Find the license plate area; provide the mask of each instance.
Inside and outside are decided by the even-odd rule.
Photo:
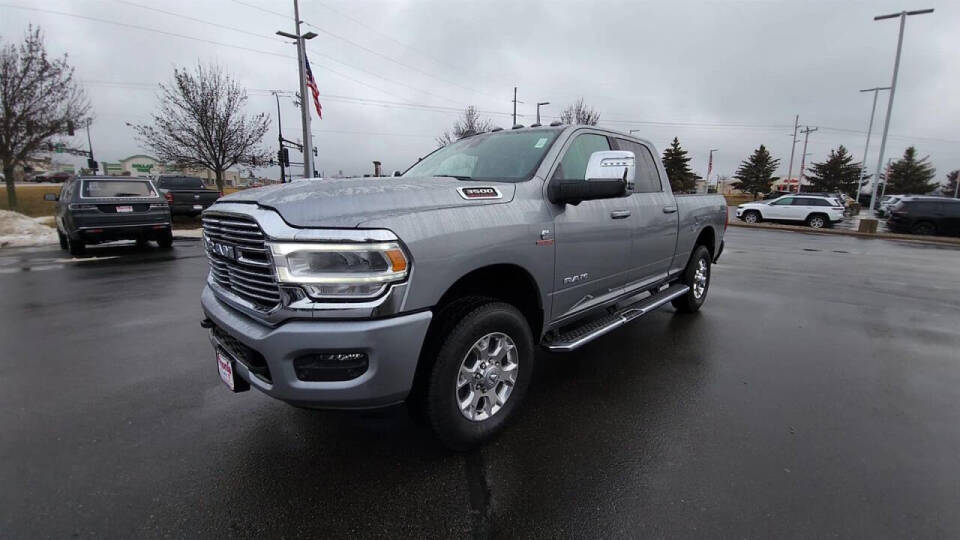
[[[133,206],[127,205],[118,205],[116,208],[117,213],[129,213],[133,212]]]
[[[202,210],[203,208],[203,206],[199,204],[195,204],[194,206],[193,204],[193,209],[196,210]]]
[[[215,351],[218,370],[221,380],[232,392],[240,392],[249,390],[249,384],[236,374],[236,370],[237,362],[222,347],[216,347]]]

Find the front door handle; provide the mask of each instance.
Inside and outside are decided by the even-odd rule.
[[[615,211],[612,211],[610,215],[612,219],[623,219],[631,216],[631,211],[627,210],[619,210]]]
[[[673,213],[677,212],[678,208],[675,206],[666,206],[662,209],[664,213]]]

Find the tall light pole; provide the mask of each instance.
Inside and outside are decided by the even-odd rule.
[[[709,189],[708,187],[710,175],[712,171],[713,161],[713,153],[719,149],[710,149],[709,153],[708,166],[707,172],[704,183],[705,189],[704,193],[708,193]]]
[[[866,168],[865,165],[871,137],[878,95],[879,91],[884,90],[889,90],[891,87],[875,87],[870,89],[863,89],[859,92],[873,92],[873,101],[866,139],[864,154],[857,186],[854,195],[855,200],[859,205],[860,199],[860,193]],[[878,175],[874,175],[874,183],[879,180]]]
[[[801,157],[800,170],[798,174],[797,194],[801,193],[802,185],[802,181],[804,176],[805,160],[807,153],[806,152],[810,133],[819,130],[816,127],[812,128],[807,126],[800,132],[804,133],[804,140],[803,151]]]
[[[788,186],[792,176],[792,169],[794,158],[795,150],[797,142],[797,133],[799,126],[799,115],[795,115],[795,123],[794,130],[792,136],[792,141],[791,152],[788,169],[787,181]]]
[[[514,96],[512,101],[513,105],[513,125],[516,126],[517,124],[517,103],[524,103],[517,100],[517,87],[514,87],[513,92]]]
[[[549,105],[551,103],[549,102],[539,102],[535,105],[537,106],[536,121],[537,125],[541,124],[540,111],[540,107],[545,105]]]
[[[279,92],[273,92],[276,99],[278,115],[278,149],[279,147],[278,158],[281,176],[280,182],[285,184],[285,170],[282,157],[283,147],[282,125],[280,104],[279,99]]]
[[[295,28],[296,33],[292,34],[282,31],[276,31],[277,35],[295,40],[297,46],[301,117],[302,116],[304,177],[313,178],[312,146],[312,138],[310,128],[310,115],[308,103],[306,79],[305,46],[306,40],[314,38],[317,34],[310,32],[301,35],[300,30],[301,22],[299,14],[298,0],[294,0]]]
[[[874,21],[896,18],[900,19],[899,35],[891,84],[886,115],[877,164],[876,171],[879,172],[883,163],[885,148],[891,117],[897,81],[902,48],[905,22],[907,16],[932,13],[935,9],[922,9],[924,10],[902,11],[898,13],[883,15],[874,17]],[[875,201],[877,193],[877,183],[874,183],[871,196],[870,209],[872,210],[875,206]]]

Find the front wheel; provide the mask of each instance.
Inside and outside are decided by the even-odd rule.
[[[534,347],[532,333],[526,320],[516,308],[508,304],[494,301],[477,306],[468,313],[445,334],[436,336],[441,343],[435,363],[432,368],[425,401],[427,417],[434,432],[443,444],[454,450],[467,450],[489,439],[499,432],[520,404],[526,392],[533,371]]]
[[[172,247],[173,242],[173,238],[172,231],[168,228],[165,232],[161,233],[157,239],[157,243],[160,248],[164,249],[168,249]]]
[[[928,222],[921,222],[914,225],[911,230],[912,234],[923,235],[932,235],[936,234],[936,227],[932,223]]]
[[[698,311],[704,302],[709,288],[711,271],[711,257],[710,252],[705,246],[701,245],[696,247],[680,280],[684,284],[690,287],[689,291],[684,295],[673,300],[672,304],[679,312],[690,313]]]
[[[759,223],[761,220],[761,216],[758,211],[752,210],[753,211],[748,211],[744,214],[743,219],[746,223],[753,224]]]

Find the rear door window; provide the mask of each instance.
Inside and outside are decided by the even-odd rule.
[[[658,170],[651,154],[648,148],[641,144],[623,139],[616,139],[617,147],[621,150],[632,151],[635,155],[636,160],[635,181],[634,193],[642,193],[660,192],[663,190]]]

